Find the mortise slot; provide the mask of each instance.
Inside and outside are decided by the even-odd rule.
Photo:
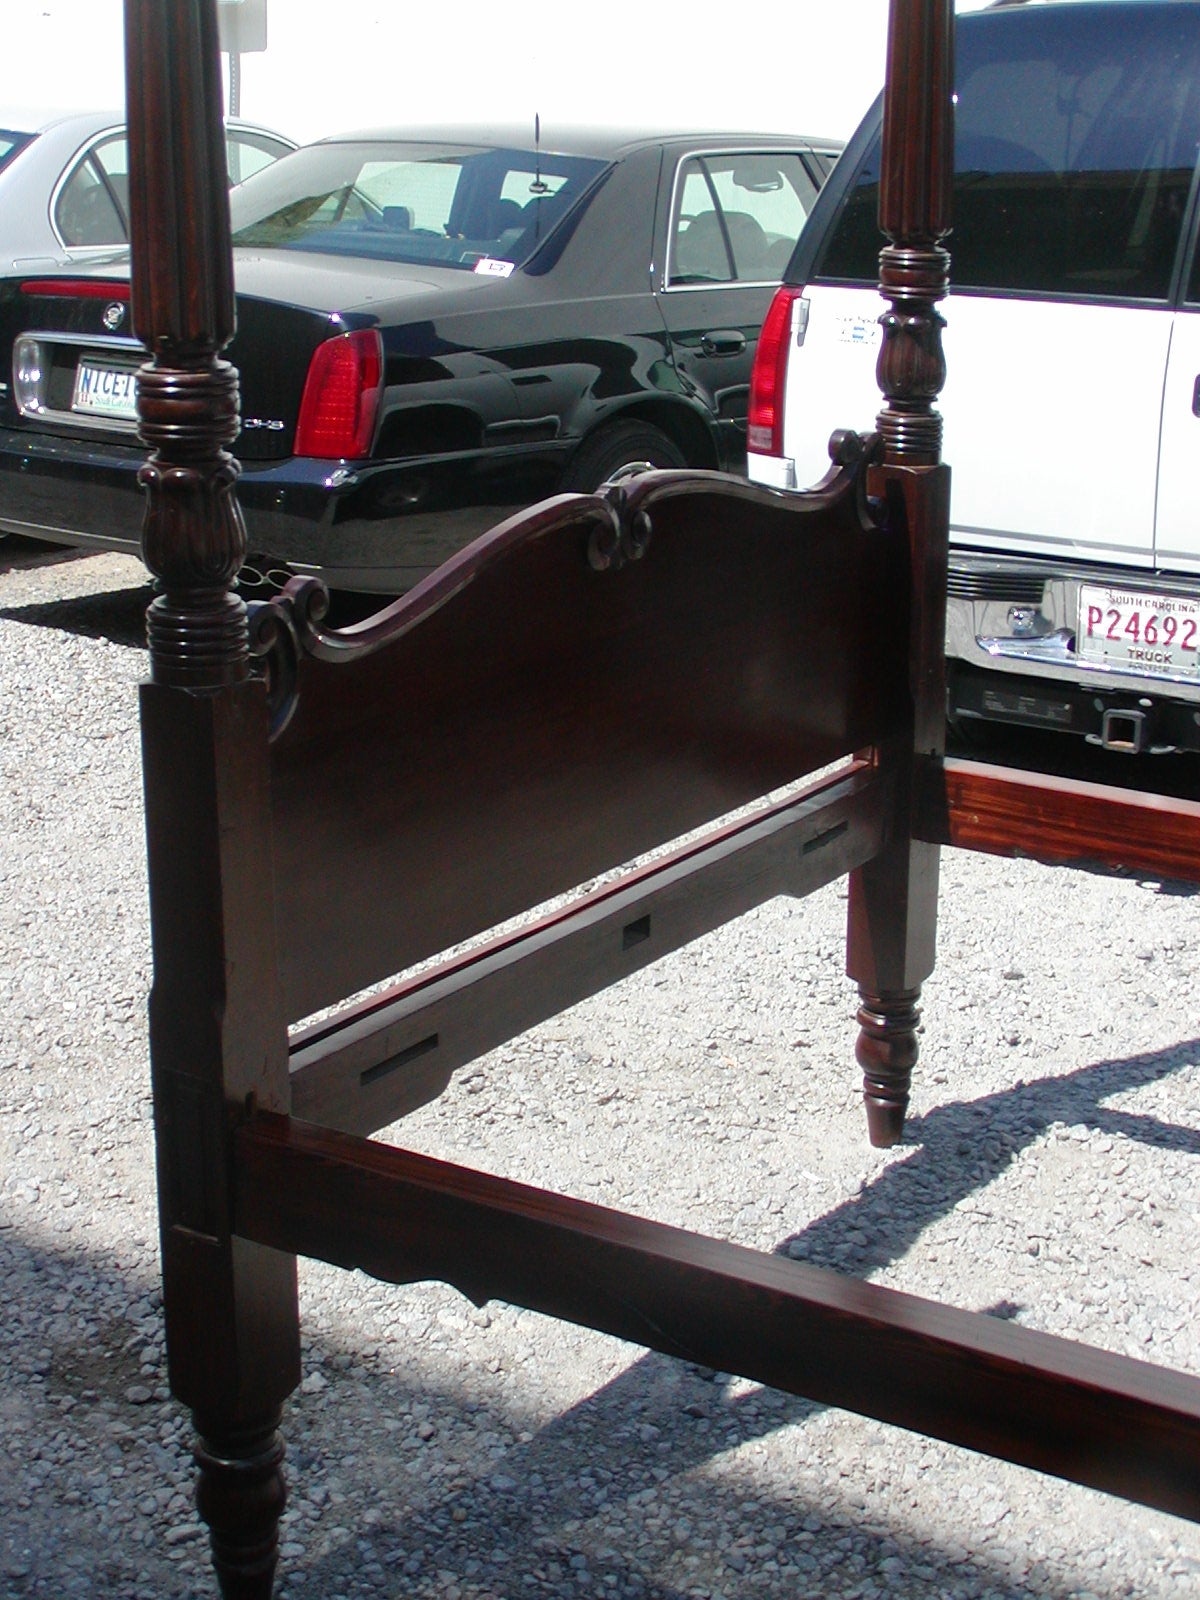
[[[649,938],[651,931],[651,918],[648,914],[624,926],[622,933],[622,950],[626,951]]]
[[[360,1086],[365,1087],[416,1059],[437,1049],[439,1042],[439,1035],[434,1033],[407,1047],[388,1059],[360,1073]]]
[[[803,842],[801,846],[801,855],[807,855],[825,846],[846,832],[848,828],[848,822],[844,820]]]

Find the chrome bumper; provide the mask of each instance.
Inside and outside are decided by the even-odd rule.
[[[952,550],[949,564],[946,641],[947,657],[977,668],[1107,690],[1163,697],[1200,706],[1200,679],[1193,675],[1116,671],[1079,660],[1074,651],[1080,584],[1112,585],[1200,598],[1200,579],[1091,564],[1068,567],[1027,557],[978,556]]]

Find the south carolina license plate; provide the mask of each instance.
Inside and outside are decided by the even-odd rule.
[[[1200,599],[1140,592],[1116,587],[1083,585],[1080,590],[1076,650],[1079,659],[1124,672],[1150,676],[1197,677],[1200,673]]]
[[[77,365],[72,402],[72,410],[127,420],[136,420],[136,388],[137,374],[135,369],[110,365],[81,358]]]

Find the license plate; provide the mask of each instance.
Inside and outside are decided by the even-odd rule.
[[[1115,587],[1083,585],[1080,590],[1076,653],[1081,660],[1125,672],[1149,676],[1200,677],[1200,599],[1146,593]]]
[[[131,421],[136,420],[136,370],[129,367],[111,365],[81,357],[76,370],[72,406],[74,411],[94,414]]]

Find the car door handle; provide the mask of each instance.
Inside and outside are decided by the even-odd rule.
[[[744,352],[747,345],[746,337],[740,330],[734,329],[708,331],[701,334],[699,342],[704,353],[713,356],[723,356],[736,355]]]
[[[1193,415],[1200,417],[1200,376],[1196,377],[1193,390],[1192,407]]]

